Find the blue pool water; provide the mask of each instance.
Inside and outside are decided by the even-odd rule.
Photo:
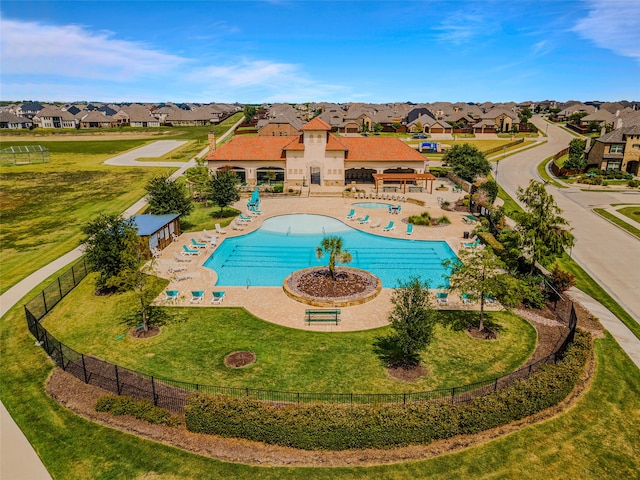
[[[351,205],[354,207],[369,209],[388,209],[389,206],[392,206],[392,204],[379,202],[358,202]]]
[[[343,245],[352,255],[353,259],[349,266],[369,271],[380,278],[384,288],[395,288],[400,280],[406,280],[409,276],[416,275],[429,282],[431,289],[448,285],[442,261],[456,256],[446,242],[397,239],[374,235],[357,230],[334,218],[318,215],[302,214],[275,216],[265,220],[260,229],[246,235],[225,239],[203,265],[218,272],[218,286],[280,286],[289,274],[299,269],[328,264],[328,258],[317,259],[315,250],[325,235],[337,235],[343,239]],[[398,224],[396,228],[404,229],[404,224]]]

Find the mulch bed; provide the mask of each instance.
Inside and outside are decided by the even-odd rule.
[[[157,326],[150,325],[147,331],[144,330],[144,328],[133,327],[129,332],[130,335],[135,338],[150,338],[159,335],[161,332],[161,328]]]
[[[225,366],[233,368],[239,368],[253,364],[256,360],[256,354],[252,352],[244,351],[237,352],[233,352],[226,356],[224,360]]]
[[[295,272],[288,278],[288,286],[294,292],[316,299],[324,299],[343,300],[360,297],[374,291],[377,286],[377,278],[365,271],[357,270],[341,267],[336,269],[336,280],[333,279],[328,268],[322,267],[314,269]]]
[[[419,365],[415,366],[410,367],[406,366],[391,367],[387,369],[387,373],[392,379],[405,382],[412,382],[416,381],[425,376],[429,373],[427,369]]]

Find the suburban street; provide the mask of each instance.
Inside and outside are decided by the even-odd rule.
[[[640,322],[640,297],[637,292],[640,281],[640,240],[610,223],[593,212],[592,208],[617,203],[640,203],[640,194],[638,190],[602,192],[581,190],[587,185],[572,186],[568,188],[559,188],[548,184],[547,189],[554,197],[557,204],[563,211],[563,217],[569,221],[576,240],[575,246],[571,249],[570,254],[636,321]],[[573,136],[559,127],[548,123],[539,116],[534,116],[532,122],[542,131],[547,132],[548,140],[544,145],[517,153],[502,160],[494,165],[494,174],[505,191],[515,199],[518,186],[526,187],[532,178],[538,179],[537,166],[544,159],[567,147]]]

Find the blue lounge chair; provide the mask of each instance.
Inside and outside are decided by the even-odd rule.
[[[351,220],[355,219],[355,210],[353,209],[351,209],[349,213],[348,213],[346,217],[347,219]]]
[[[245,222],[251,222],[252,220],[252,218],[250,217],[245,217],[241,212],[239,216],[240,217],[238,217],[240,221]]]
[[[201,291],[193,291],[191,292],[192,296],[190,303],[200,303],[204,297],[204,291],[200,290]]]
[[[463,305],[470,305],[475,304],[475,300],[468,294],[466,293],[462,293],[461,296],[461,300],[462,298]]]
[[[371,216],[367,215],[366,216],[358,220],[358,223],[361,224],[365,224],[369,223],[370,219],[370,217]]]
[[[213,297],[211,303],[214,304],[221,304],[224,298],[225,294],[225,292],[224,291],[220,291],[218,292],[211,292],[213,293]]]
[[[413,224],[409,223],[407,226],[406,233],[406,235],[412,235],[413,231]]]
[[[250,211],[254,213],[260,215],[264,213],[255,205],[251,207],[250,206]]]
[[[383,228],[383,231],[386,232],[391,231],[395,229],[395,226],[393,221],[390,221],[388,225]]]
[[[188,245],[183,245],[183,251],[180,253],[184,256],[185,255],[200,255],[200,250],[196,249],[192,249],[187,246]]]
[[[162,301],[163,303],[174,302],[178,299],[179,291],[177,290],[167,290],[165,293],[165,297]]]
[[[478,247],[480,243],[480,239],[479,238],[474,241],[475,242],[469,243],[465,243],[462,245],[466,248],[473,248]]]
[[[394,209],[393,205],[388,205],[388,213],[391,214],[395,213],[394,210]]]
[[[198,248],[206,248],[207,246],[207,244],[205,243],[201,243],[197,241],[193,238],[191,238],[191,242],[193,247]]]
[[[398,214],[402,213],[401,212],[401,208],[402,208],[400,204],[399,203],[395,209],[395,213]]]
[[[437,300],[437,305],[448,305],[448,293],[446,292],[437,292],[436,296]]]

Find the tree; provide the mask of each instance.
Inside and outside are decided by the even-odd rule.
[[[499,187],[497,182],[493,180],[488,180],[480,185],[477,190],[486,192],[488,199],[488,204],[490,205],[494,203],[498,195],[499,191]]]
[[[491,166],[483,153],[478,150],[475,146],[466,143],[462,145],[457,144],[447,150],[443,158],[443,162],[451,165],[454,172],[459,176],[467,181],[472,182],[479,176],[486,175],[491,171]]]
[[[575,138],[570,141],[568,157],[564,164],[564,168],[571,170],[575,170],[582,171],[586,166],[585,150],[586,144],[586,139]]]
[[[389,339],[394,345],[401,357],[394,362],[408,366],[417,366],[420,362],[419,353],[432,341],[436,319],[429,294],[427,282],[422,282],[419,277],[412,277],[405,281],[400,281],[398,287],[394,289],[391,299],[393,308],[389,315],[390,326],[393,331]]]
[[[352,259],[351,255],[348,251],[343,249],[343,241],[341,237],[335,236],[327,236],[322,239],[320,246],[316,246],[316,254],[319,259],[324,257],[325,255],[329,255],[329,270],[333,280],[336,281],[335,266],[336,262],[345,263],[350,263]]]
[[[377,134],[378,133],[382,132],[384,127],[383,126],[381,123],[376,123],[374,126],[374,130]]]
[[[99,289],[105,288],[118,290],[122,288],[126,290],[129,286],[123,286],[121,281],[117,278],[123,271],[137,268],[138,265],[130,253],[131,246],[139,241],[136,228],[132,219],[125,220],[121,216],[114,214],[101,214],[85,225],[82,230],[86,236],[83,240],[86,257],[91,269],[99,273],[96,284]]]
[[[256,113],[256,107],[251,105],[245,105],[244,107],[243,114],[244,112],[245,123],[250,123]]]
[[[470,298],[480,300],[480,316],[479,331],[484,331],[484,308],[486,296],[497,297],[501,291],[501,285],[499,280],[505,272],[505,266],[490,248],[474,248],[472,249],[464,249],[459,252],[459,259],[444,261],[443,265],[450,270],[449,282],[451,290],[468,294]]]
[[[533,114],[529,108],[523,108],[518,114],[518,118],[519,116],[520,123],[526,124],[530,121],[529,120],[533,115]]]
[[[413,127],[414,134],[415,133],[424,133],[424,127],[422,123],[423,122],[417,121]]]
[[[170,179],[168,175],[161,175],[153,178],[149,181],[145,187],[147,192],[148,208],[148,212],[152,214],[157,214],[178,213],[183,216],[189,215],[194,208],[193,203],[182,181],[174,181]]]
[[[544,183],[532,179],[524,191],[520,186],[517,192],[518,200],[524,204],[526,211],[516,213],[517,228],[522,237],[524,254],[528,256],[531,262],[531,272],[536,261],[542,264],[548,264],[563,254],[564,249],[572,247],[574,243],[574,237],[566,227],[569,223],[559,215],[563,212],[556,204],[552,196],[547,193]]]
[[[269,187],[272,184],[270,183],[276,179],[276,175],[275,171],[271,170],[269,170],[265,172],[265,178],[267,179]]]
[[[578,111],[580,112],[575,112],[568,116],[568,123],[570,123],[579,124],[581,119],[584,117],[588,115],[588,113],[583,111]]]
[[[210,182],[211,190],[211,197],[216,204],[220,207],[220,217],[225,208],[240,199],[240,195],[237,186],[239,183],[239,179],[236,173],[232,170],[228,168],[221,168],[212,174]]]
[[[197,159],[197,167],[188,168],[185,172],[185,177],[193,186],[194,193],[200,201],[206,202],[209,197],[210,191],[210,176],[208,167],[204,165],[205,161],[201,159]]]

